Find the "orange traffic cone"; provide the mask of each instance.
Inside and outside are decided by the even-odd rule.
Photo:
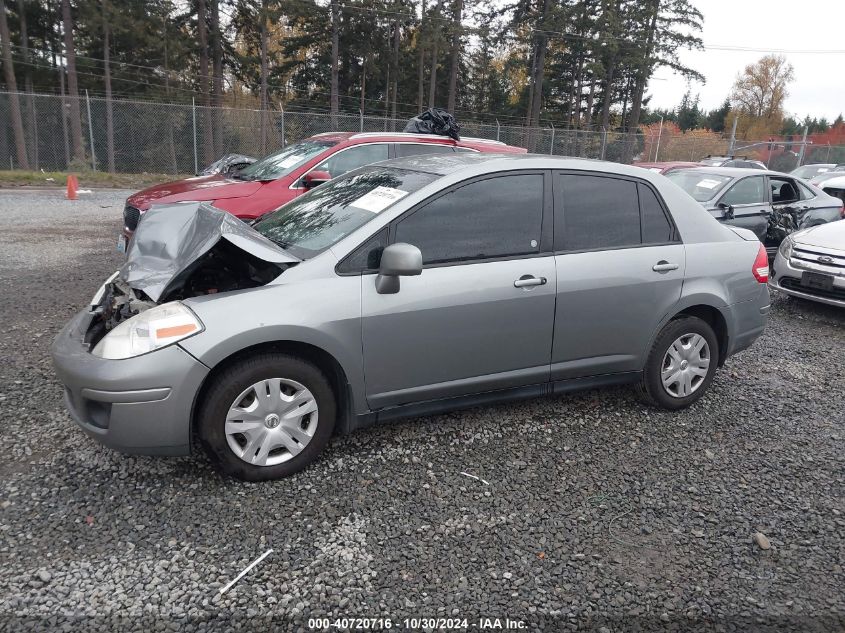
[[[78,196],[78,181],[76,176],[71,174],[67,178],[67,183],[66,198],[69,200],[76,200]]]

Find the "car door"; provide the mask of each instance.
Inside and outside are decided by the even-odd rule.
[[[424,258],[422,275],[403,278],[397,294],[378,294],[372,275],[362,277],[362,339],[367,400],[372,409],[548,382],[555,299],[555,267],[551,247],[551,190],[543,171],[503,173],[462,183],[409,211],[391,225],[391,243],[405,242],[419,247]]]
[[[609,376],[642,370],[649,343],[660,322],[679,300],[685,272],[685,250],[664,204],[651,185],[643,181],[599,173],[559,172],[554,179],[554,214],[557,281],[557,299],[550,379],[559,381],[590,376]]]
[[[751,230],[761,241],[765,240],[767,228],[771,214],[771,208],[766,188],[766,179],[764,175],[754,175],[739,179],[728,188],[717,201],[713,213],[718,220],[731,225]]]
[[[767,246],[775,247],[779,245],[783,238],[790,233],[798,229],[803,216],[809,207],[801,201],[801,194],[797,183],[793,178],[769,175],[768,179],[772,202],[773,216],[767,239]]]

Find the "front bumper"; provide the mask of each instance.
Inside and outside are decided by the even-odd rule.
[[[87,434],[108,447],[127,453],[155,455],[185,455],[190,453],[191,417],[195,398],[209,369],[176,344],[141,356],[122,360],[109,360],[96,357],[88,351],[83,338],[93,316],[86,309],[73,318],[57,336],[51,350],[56,373],[65,387],[65,403],[73,419]]]
[[[778,251],[768,283],[770,288],[788,295],[840,307],[845,307],[845,276],[841,269],[820,264],[805,264],[800,268],[795,266]],[[831,290],[821,290],[802,286],[801,281],[803,272],[815,272],[829,275],[833,277],[833,286]]]

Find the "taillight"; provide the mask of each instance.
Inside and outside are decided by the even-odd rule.
[[[765,248],[761,242],[755,261],[754,261],[752,269],[752,274],[759,283],[767,283],[769,274],[768,256]]]

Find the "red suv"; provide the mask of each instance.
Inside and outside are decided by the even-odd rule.
[[[317,135],[291,145],[252,164],[233,174],[194,177],[150,187],[128,197],[124,211],[124,237],[128,238],[134,232],[141,214],[154,204],[188,201],[210,201],[216,207],[229,212],[244,220],[252,220],[281,206],[311,188],[346,172],[371,163],[415,154],[450,153],[462,151],[501,153],[526,153],[526,149],[507,145],[501,142],[476,138],[463,138],[457,142],[447,137],[401,133],[365,133],[337,132]],[[126,246],[122,238],[118,246]]]

